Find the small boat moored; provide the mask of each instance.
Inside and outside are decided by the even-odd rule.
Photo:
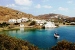
[[[55,33],[54,36],[55,38],[59,38],[60,37],[59,34]]]

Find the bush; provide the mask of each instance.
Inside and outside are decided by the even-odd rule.
[[[31,26],[37,24],[35,23],[37,22],[33,21],[28,25]]]
[[[0,27],[7,27],[9,24],[5,22],[1,23],[0,22]]]
[[[35,46],[26,41],[25,41],[11,37],[4,34],[0,34],[0,50],[37,50],[39,49]]]
[[[57,43],[57,45],[52,47],[51,49],[54,50],[75,50],[75,44],[64,40],[62,41]]]
[[[21,23],[14,23],[14,25],[19,25]]]

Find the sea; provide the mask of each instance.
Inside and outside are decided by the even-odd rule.
[[[41,29],[33,29],[21,28],[17,30],[9,30],[0,32],[1,33],[3,33],[13,37],[17,37],[16,38],[24,40],[30,42],[30,43],[35,45],[36,46],[40,48],[46,49],[47,48],[51,48],[51,47],[56,45],[58,41],[66,40],[71,42],[75,42],[75,26],[62,26],[55,28]],[[60,37],[59,38],[55,38],[54,35],[55,32],[59,34]]]

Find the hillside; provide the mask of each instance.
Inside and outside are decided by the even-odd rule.
[[[0,21],[6,21],[11,18],[15,18],[15,19],[23,17],[31,18],[35,16],[31,15],[33,14],[29,14],[21,12],[20,11],[14,10],[10,8],[0,6]]]
[[[38,50],[38,47],[35,46],[27,41],[26,41],[12,37],[9,36],[5,34],[0,34],[0,50]]]
[[[75,17],[71,17],[69,18],[65,19],[69,22],[75,22]]]
[[[50,19],[61,18],[67,18],[69,17],[64,15],[58,14],[50,13],[52,14],[46,14],[37,16],[38,19],[40,17],[42,19]]]
[[[31,18],[42,19],[46,20],[51,19],[55,20],[59,18],[67,18],[69,17],[64,15],[58,14],[53,14],[55,13],[41,15],[36,16],[36,17],[31,14],[29,14],[16,10],[6,7],[4,7],[0,6],[0,22],[8,21],[8,20],[12,18],[12,19],[15,18],[16,19],[24,17]]]

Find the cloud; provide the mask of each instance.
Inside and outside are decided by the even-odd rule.
[[[32,0],[15,0],[15,3],[18,5],[28,6],[32,5]]]
[[[68,8],[59,7],[58,10],[65,11],[69,10],[68,9]]]
[[[73,3],[73,1],[69,1],[66,3],[71,3],[69,4]]]
[[[34,7],[39,9],[40,8],[45,8],[49,9],[53,7],[52,6],[46,5],[43,6],[43,5],[38,4]]]
[[[8,7],[18,10],[29,10],[29,7],[25,6],[20,6],[13,4],[9,4],[5,6]],[[23,8],[20,8],[21,7]]]
[[[18,7],[14,4],[9,4],[7,5],[5,6],[7,7]]]
[[[46,5],[42,6],[45,8],[52,8],[52,6]]]
[[[38,8],[38,9],[42,7],[40,6],[42,5],[38,4],[34,7],[37,8]]]

